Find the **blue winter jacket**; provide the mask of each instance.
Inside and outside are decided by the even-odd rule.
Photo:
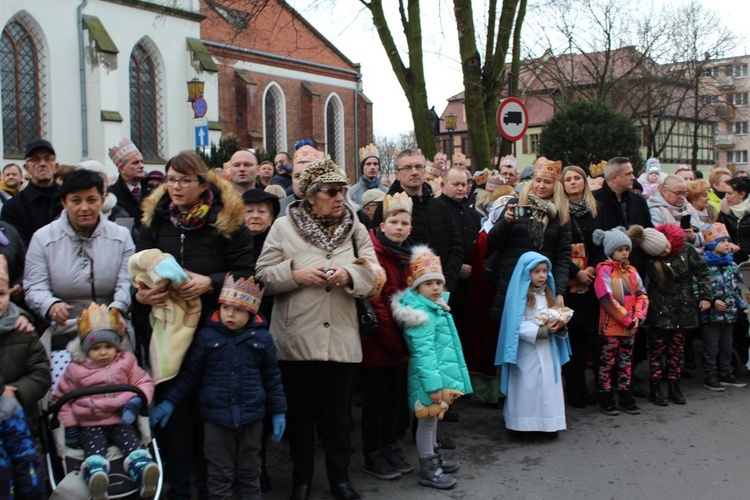
[[[168,391],[165,398],[176,405],[200,385],[199,405],[202,418],[215,424],[231,428],[238,428],[265,417],[267,411],[271,414],[286,413],[287,406],[274,344],[263,317],[259,314],[252,318],[244,328],[234,331],[230,330],[219,321],[219,311],[214,310],[203,328],[199,330],[182,365],[174,386]]]

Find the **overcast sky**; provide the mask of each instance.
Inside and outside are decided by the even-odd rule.
[[[374,131],[376,136],[387,135],[394,136],[413,129],[409,107],[372,24],[371,16],[358,0],[288,0],[300,13],[331,41],[351,60],[362,65],[364,93],[373,101]],[[441,115],[449,97],[463,90],[462,78],[458,54],[457,40],[451,2],[444,0],[423,0],[422,26],[425,39],[425,68],[429,103]],[[750,0],[703,0],[704,7],[715,10],[739,36],[740,44],[734,55],[750,54]],[[402,37],[398,16],[396,0],[382,0],[393,9],[387,12],[394,38]],[[475,15],[484,2],[480,0],[475,3]],[[527,37],[531,34],[525,29],[522,36]],[[669,0],[678,4],[685,0]]]

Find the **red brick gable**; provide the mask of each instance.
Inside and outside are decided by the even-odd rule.
[[[201,24],[201,39],[294,59],[332,66],[352,71],[358,71],[359,66],[351,61],[286,2],[282,0],[269,0],[267,5],[259,12],[255,12],[258,2],[251,0],[201,0],[201,14],[207,17]],[[235,14],[248,20],[247,28],[238,28],[230,25],[218,12],[223,12],[229,17]]]

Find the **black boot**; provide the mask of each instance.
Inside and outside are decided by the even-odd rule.
[[[572,376],[567,376],[565,379],[565,391],[567,398],[567,403],[574,408],[585,408],[586,404],[586,400],[580,390],[582,385]]]
[[[631,390],[620,390],[619,393],[619,407],[626,412],[630,414],[636,415],[641,413],[641,409],[637,406],[632,394]]]
[[[660,406],[668,406],[668,401],[661,391],[660,385],[660,381],[657,379],[652,379],[650,383],[650,392],[648,398],[649,401],[654,404]]]
[[[686,404],[686,400],[681,391],[680,386],[679,380],[670,380],[668,384],[668,400],[676,404],[682,405]]]

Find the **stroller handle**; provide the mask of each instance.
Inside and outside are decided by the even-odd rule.
[[[111,385],[78,389],[69,392],[65,394],[54,404],[50,406],[48,414],[52,416],[51,427],[56,429],[59,425],[58,414],[62,407],[69,402],[76,399],[87,396],[117,392],[131,392],[136,394],[144,403],[147,402],[147,398],[141,389],[136,386],[127,384],[121,384],[117,385]],[[148,404],[142,404],[139,414],[147,417],[149,414]]]

